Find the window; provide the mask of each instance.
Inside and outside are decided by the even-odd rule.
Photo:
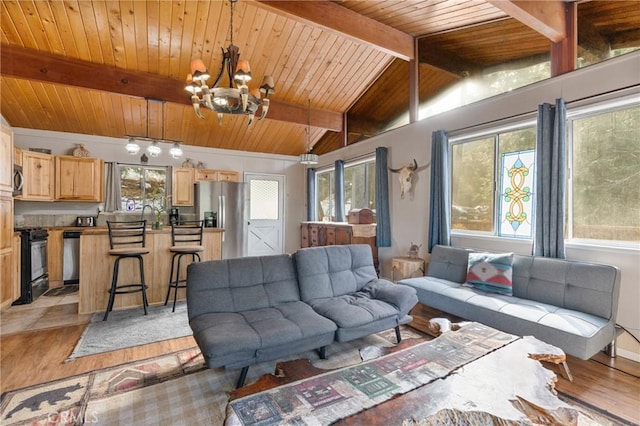
[[[505,130],[457,141],[452,146],[452,185],[451,208],[452,230],[483,232],[514,238],[531,238],[533,221],[533,193],[536,134],[534,126],[512,130]]]
[[[279,220],[279,182],[276,180],[250,179],[249,183],[250,189],[250,220]]]
[[[567,238],[618,241],[640,241],[640,148],[640,106],[635,100],[635,105],[624,105],[616,107],[604,105],[600,110],[569,113],[568,125],[570,152],[570,167],[568,191],[569,195],[567,226]]]
[[[141,210],[145,204],[150,204],[155,207],[161,209],[166,209],[167,187],[166,189],[167,167],[155,167],[123,164],[119,166],[121,193],[121,210],[126,211],[132,211]]]
[[[375,209],[375,158],[369,158],[365,160],[345,164],[344,172],[345,204],[344,210],[346,214],[353,209],[363,209],[361,208]],[[334,168],[316,173],[316,185],[317,197],[316,216],[319,221],[335,221],[335,173]]]

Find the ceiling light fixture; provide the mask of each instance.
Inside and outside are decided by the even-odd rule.
[[[248,126],[252,123],[258,108],[262,105],[260,120],[266,116],[270,102],[268,98],[270,94],[274,93],[274,79],[270,76],[264,76],[262,83],[258,89],[249,90],[247,83],[253,79],[248,60],[240,60],[239,48],[233,44],[233,18],[234,6],[237,0],[230,0],[231,11],[230,16],[230,45],[226,51],[222,48],[222,60],[220,70],[211,88],[206,83],[210,75],[202,59],[194,59],[191,63],[191,73],[187,75],[187,84],[184,89],[191,94],[192,105],[197,118],[205,118],[200,109],[201,104],[218,113],[218,124],[222,125],[223,114],[241,114],[248,115]],[[218,86],[226,68],[229,80],[229,88],[218,87]],[[263,100],[260,95],[264,94]]]
[[[301,154],[299,158],[299,162],[304,165],[313,165],[318,163],[319,159],[318,155],[311,153],[312,148],[310,138],[310,119],[311,103],[309,98],[308,103],[308,111],[307,115],[308,115],[306,134],[306,147],[307,149],[305,153]]]
[[[183,154],[183,152],[179,144],[180,143],[175,142],[169,152],[172,157],[172,158],[176,159],[182,156]]]
[[[176,159],[182,156],[183,152],[179,142],[165,139],[165,101],[155,101],[158,102],[162,102],[162,113],[161,124],[162,138],[161,140],[149,138],[149,123],[150,119],[149,104],[149,99],[145,99],[147,108],[146,136],[142,137],[138,136],[130,136],[125,148],[129,154],[134,155],[140,151],[140,146],[136,141],[141,140],[150,141],[151,143],[147,148],[147,153],[152,157],[156,157],[163,153],[159,143],[162,142],[172,143],[172,148],[168,151],[172,158]]]
[[[135,155],[140,151],[140,147],[139,145],[133,137],[130,137],[127,144],[126,144],[125,148],[130,155]]]

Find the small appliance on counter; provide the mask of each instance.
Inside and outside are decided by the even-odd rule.
[[[79,227],[91,227],[96,226],[96,218],[92,216],[78,216],[76,219],[76,226]]]
[[[207,211],[204,215],[204,227],[212,228],[217,227],[217,212]]]
[[[175,207],[174,207],[170,209],[169,218],[169,223],[172,225],[177,224],[179,221],[179,209]]]

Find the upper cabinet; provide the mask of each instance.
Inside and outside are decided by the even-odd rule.
[[[240,173],[235,171],[220,170],[202,169],[195,169],[195,182],[206,181],[216,181],[239,182],[240,180]]]
[[[54,198],[54,156],[47,154],[37,152],[22,150],[17,151],[21,154],[24,180],[24,184],[21,196],[17,197],[18,199],[40,201],[52,201]]]
[[[194,206],[194,168],[182,168],[174,167],[172,175],[172,195],[171,204],[174,206]]]
[[[13,138],[11,130],[2,126],[0,129],[2,140],[0,144],[0,162],[3,166],[0,169],[0,191],[5,191],[12,192],[13,166],[14,163],[13,158]]]
[[[64,156],[55,156],[55,200],[74,201],[102,202],[104,198],[104,162],[100,159],[84,157]]]
[[[218,172],[218,181],[236,182],[240,182],[240,174],[239,172],[231,171],[225,171],[221,170],[219,171]]]

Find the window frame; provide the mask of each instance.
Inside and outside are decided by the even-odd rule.
[[[321,174],[327,173],[334,172],[334,177],[331,190],[335,192],[335,165],[333,164],[328,166],[316,169],[315,178],[315,196],[316,204],[314,208],[317,213],[320,201],[319,196],[319,178]],[[351,160],[345,160],[344,166],[345,172],[348,167],[354,167],[366,163],[375,163],[376,159],[375,153],[371,153]],[[347,216],[349,211],[345,211],[345,216]],[[329,211],[332,211],[330,204]],[[334,203],[335,201],[335,193],[334,195]],[[346,203],[346,198],[343,198],[345,201]],[[346,204],[344,207],[346,208]],[[347,218],[345,217],[345,221]]]
[[[639,249],[638,241],[606,240],[599,239],[577,238],[573,238],[573,197],[574,193],[573,182],[574,146],[574,130],[573,123],[574,121],[629,108],[640,107],[640,99],[638,94],[631,94],[611,99],[593,102],[572,108],[567,108],[567,119],[566,128],[567,132],[566,155],[566,172],[567,176],[566,181],[567,186],[565,220],[565,245],[607,247],[618,248]]]
[[[512,120],[507,123],[486,127],[471,133],[459,133],[449,138],[449,162],[448,166],[450,171],[449,213],[451,218],[451,214],[453,203],[453,146],[471,142],[486,138],[493,137],[493,164],[494,168],[493,175],[493,204],[492,227],[491,231],[464,230],[450,228],[451,235],[470,236],[503,239],[510,241],[522,241],[533,242],[533,232],[531,238],[503,236],[498,234],[499,228],[498,224],[500,209],[500,184],[501,162],[499,148],[499,135],[505,133],[522,130],[533,127],[535,130],[537,125],[536,116],[526,115],[515,121]],[[532,220],[535,220],[535,203],[534,201],[533,216]],[[534,175],[534,184],[536,179]]]
[[[120,201],[120,206],[122,206],[124,198],[122,192],[122,184],[120,179],[121,173],[121,167],[137,167],[141,168],[143,172],[142,175],[144,180],[144,171],[149,169],[164,170],[165,174],[165,183],[164,181],[165,190],[163,198],[163,204],[162,209],[167,210],[171,203],[167,203],[167,199],[171,194],[171,167],[169,166],[126,163],[118,163],[117,166],[118,178],[120,182],[120,188],[121,192]],[[121,213],[129,213],[138,214],[143,210],[136,208],[133,210],[120,210]],[[146,193],[143,185],[143,196],[142,200],[147,200]],[[143,201],[143,209],[145,204]]]

